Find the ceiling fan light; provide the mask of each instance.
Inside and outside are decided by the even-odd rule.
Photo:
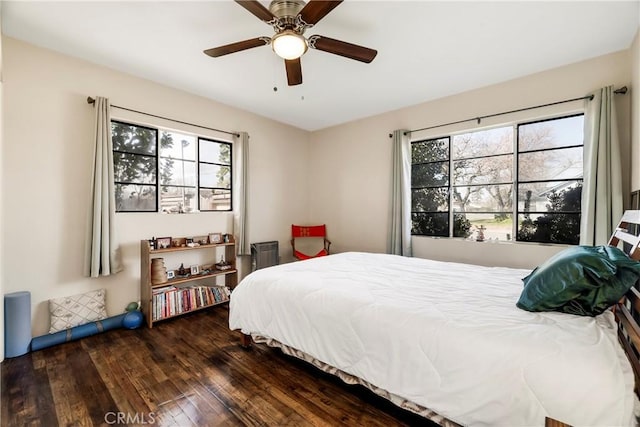
[[[282,58],[290,60],[299,58],[305,53],[308,47],[306,39],[301,35],[290,30],[286,30],[276,35],[272,38],[272,47],[275,53]]]

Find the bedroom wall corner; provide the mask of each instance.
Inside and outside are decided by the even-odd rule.
[[[308,166],[308,132],[195,95],[3,36],[3,120],[2,173],[2,243],[6,246],[2,256],[4,292],[30,291],[32,300],[32,332],[34,336],[46,333],[49,327],[48,300],[101,288],[106,288],[108,316],[120,314],[129,302],[139,300],[140,240],[163,236],[187,236],[213,232],[231,232],[233,213],[229,212],[207,212],[179,215],[151,213],[116,213],[117,236],[120,243],[125,271],[113,276],[90,279],[82,276],[86,218],[88,212],[94,110],[86,101],[87,96],[107,96],[113,104],[214,128],[248,132],[250,136],[248,233],[250,242],[276,240],[283,246],[289,239],[291,221],[308,216],[308,197],[306,174]],[[112,118],[175,128],[174,123],[113,108]],[[224,138],[205,130],[180,128],[207,137]]]
[[[631,104],[631,148],[632,152],[631,159],[631,191],[635,191],[640,190],[640,26],[630,47],[631,61],[631,73],[632,79],[630,88]]]

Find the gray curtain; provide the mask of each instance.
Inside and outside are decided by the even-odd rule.
[[[121,256],[115,230],[115,206],[113,156],[110,116],[110,104],[108,98],[96,97],[95,102],[95,120],[94,153],[91,189],[92,195],[89,211],[89,222],[85,250],[84,274],[91,277],[106,276],[117,273],[122,270]]]
[[[239,132],[239,136],[234,136],[234,181],[233,186],[235,190],[235,195],[234,200],[235,204],[234,213],[234,232],[236,239],[237,255],[250,255],[250,245],[248,239],[247,220],[249,173],[249,137],[247,132]]]
[[[411,239],[411,147],[409,139],[409,131],[405,130],[395,130],[393,133],[393,150],[391,208],[390,228],[388,236],[387,253],[408,256],[412,256]]]
[[[608,86],[593,93],[593,99],[586,102],[585,117],[584,150],[584,180],[582,194],[582,216],[580,240],[580,245],[603,245],[607,243],[623,212],[622,178],[619,139],[618,139],[613,87]]]

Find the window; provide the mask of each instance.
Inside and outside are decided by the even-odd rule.
[[[566,118],[518,125],[518,225],[517,236],[518,240],[539,242],[579,244],[581,210],[581,199],[583,175],[583,131],[584,117],[580,115]]]
[[[449,236],[449,153],[450,137],[421,141],[412,143],[412,169],[411,176],[412,198],[412,234],[439,236]]]
[[[519,241],[577,244],[579,239],[580,207],[582,180],[583,114],[547,120],[525,123],[433,139],[412,142],[412,234],[419,235],[468,238],[481,229],[486,239],[509,240],[514,236]]]
[[[159,167],[160,175],[160,211],[168,213],[180,213],[193,211],[197,209],[196,202],[196,140],[194,136],[181,134],[161,130]]]
[[[197,211],[231,211],[231,143],[202,138],[192,135],[164,129],[158,129],[116,121],[112,121],[112,136],[114,156],[114,171],[116,206],[116,212],[155,212],[159,210],[166,213],[181,213]]]
[[[199,141],[200,159],[199,168],[199,195],[200,205],[202,210],[230,210],[231,202],[231,144],[200,138]]]
[[[114,171],[116,210],[121,212],[134,211],[150,212],[157,211],[157,187],[156,183],[157,171],[157,130],[145,127],[112,121],[112,135],[114,166]]]

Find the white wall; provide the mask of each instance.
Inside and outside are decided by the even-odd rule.
[[[86,101],[87,96],[107,96],[113,104],[214,128],[238,131],[245,130],[250,134],[249,241],[279,240],[283,255],[287,254],[291,223],[308,220],[307,171],[309,136],[307,132],[285,125],[190,94],[27,44],[11,38],[3,37],[3,95],[2,200],[2,258],[0,279],[4,282],[4,293],[25,290],[32,291],[33,336],[48,332],[48,299],[105,287],[107,291],[107,309],[110,316],[121,313],[128,302],[139,300],[139,241],[154,236],[184,236],[231,231],[231,215],[227,213],[203,213],[179,215],[117,213],[118,236],[123,250],[125,271],[113,277],[90,279],[82,276],[85,230],[89,196],[94,110]],[[171,126],[160,120],[112,109],[113,117]],[[219,136],[209,132],[193,129],[204,135]]]
[[[310,202],[311,221],[326,223],[335,251],[357,250],[381,252],[386,251],[389,206],[391,162],[391,140],[388,134],[395,129],[416,129],[494,113],[584,96],[590,91],[612,84],[618,87],[630,84],[631,65],[628,50],[468,92],[315,132],[311,136],[310,193],[314,195]],[[414,237],[414,256],[489,265],[499,265],[532,268],[563,247],[518,243],[495,244],[471,242],[455,239],[438,239],[426,237]],[[540,115],[574,111],[580,108],[583,103],[577,102],[543,110],[537,110],[485,120],[481,125],[486,126],[518,119],[536,118]],[[629,95],[617,98],[621,137],[628,148],[630,131],[629,116]],[[447,132],[472,128],[475,122],[462,125],[413,134],[417,137],[441,136]],[[625,155],[624,176],[630,176],[630,155]],[[629,179],[625,183],[627,193]]]
[[[630,88],[632,124],[631,129],[632,153],[632,168],[631,187],[632,191],[640,190],[640,29],[639,29],[630,48],[631,64],[631,73],[632,79]]]
[[[3,160],[3,122],[3,94],[2,89],[3,85],[2,66],[2,57],[3,53],[2,46],[2,39],[0,36],[0,188],[2,187],[3,179],[2,168]],[[4,297],[0,307],[0,363],[4,358],[4,346],[5,342],[4,329]],[[3,197],[0,196],[0,237],[3,234],[4,222],[2,213]],[[2,264],[0,261],[0,295],[4,295],[3,275],[4,277]],[[0,34],[2,34],[1,21],[2,23],[2,4],[0,4]],[[0,243],[0,260],[3,260],[2,245]]]

